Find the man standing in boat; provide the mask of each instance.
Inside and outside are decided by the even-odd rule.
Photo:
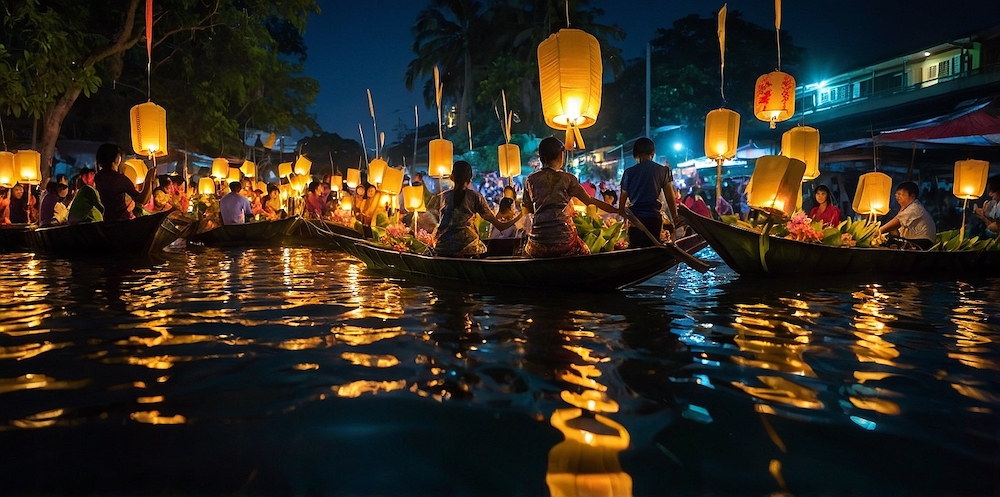
[[[94,179],[95,187],[105,208],[104,219],[108,221],[118,221],[130,219],[134,217],[126,206],[126,195],[132,198],[138,207],[147,204],[150,200],[157,168],[149,169],[144,180],[144,187],[139,191],[129,178],[118,169],[122,158],[122,149],[114,143],[105,143],[98,148],[95,159],[98,169]]]
[[[229,184],[230,188],[230,192],[221,198],[219,203],[221,220],[223,225],[243,224],[253,217],[252,208],[248,199],[240,193],[243,185],[238,181],[234,181]]]
[[[621,198],[619,204],[622,216],[627,217],[624,210],[629,209],[651,234],[660,238],[663,222],[661,211],[660,193],[663,193],[672,222],[678,219],[677,215],[676,198],[673,186],[673,180],[669,165],[663,165],[653,162],[655,154],[655,145],[649,138],[643,137],[637,140],[633,147],[633,156],[638,163],[624,171],[621,183]],[[647,247],[655,245],[657,241],[651,240],[639,227],[633,226],[628,229],[629,248]]]
[[[914,182],[906,181],[897,186],[895,198],[901,207],[894,218],[880,228],[880,233],[892,232],[898,230],[900,237],[924,250],[928,250],[934,244],[936,235],[936,228],[932,217],[918,199],[919,189]]]

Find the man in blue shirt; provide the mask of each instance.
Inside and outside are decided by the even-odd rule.
[[[247,197],[240,194],[242,184],[238,181],[234,181],[229,184],[231,192],[222,197],[220,201],[220,214],[223,225],[242,224],[253,217],[251,205]]]
[[[661,212],[660,192],[664,194],[671,221],[675,221],[677,217],[676,197],[674,192],[672,175],[669,166],[657,164],[652,160],[655,154],[655,145],[649,138],[638,138],[633,147],[633,156],[638,163],[624,171],[621,184],[620,212],[625,216],[625,209],[631,210],[635,217],[655,236],[660,237],[663,223]],[[656,245],[640,228],[632,226],[628,229],[629,247],[634,248]]]

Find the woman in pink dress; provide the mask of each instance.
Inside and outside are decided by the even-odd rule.
[[[841,220],[841,215],[840,211],[831,201],[831,193],[828,187],[824,185],[818,185],[814,191],[814,200],[817,205],[810,210],[809,217],[814,221],[822,221],[824,227],[836,226],[840,224]]]

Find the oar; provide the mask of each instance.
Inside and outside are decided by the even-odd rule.
[[[632,212],[629,208],[625,208],[624,211],[627,218],[631,224],[639,229],[646,235],[658,246],[667,249],[673,257],[686,264],[690,267],[701,273],[705,273],[710,267],[708,264],[681,249],[673,242],[665,244],[660,241],[658,237],[654,236]]]

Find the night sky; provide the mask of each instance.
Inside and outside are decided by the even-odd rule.
[[[307,75],[319,80],[322,90],[313,110],[324,130],[337,133],[347,138],[359,139],[358,124],[363,124],[366,140],[373,136],[365,89],[371,88],[380,131],[385,131],[387,142],[395,138],[392,130],[400,121],[410,128],[414,124],[413,105],[419,105],[421,125],[435,120],[435,111],[424,107],[418,94],[407,91],[403,82],[406,65],[413,58],[410,28],[418,12],[430,2],[420,0],[367,0],[356,2],[337,0],[318,0],[323,14],[311,16],[305,38],[308,49]],[[1000,0],[840,0],[836,1],[784,0],[782,7],[782,31],[787,31],[795,44],[809,49],[810,57],[803,70],[810,74],[793,74],[800,83],[815,80],[869,63],[915,51],[993,24],[1000,24]],[[687,0],[594,0],[593,4],[605,10],[604,24],[619,24],[629,35],[620,45],[628,58],[643,56],[646,44],[659,28],[669,28],[674,20],[693,13],[705,17],[718,10],[722,3]],[[729,11],[740,10],[746,19],[762,26],[774,26],[774,0],[739,0],[727,2]]]

